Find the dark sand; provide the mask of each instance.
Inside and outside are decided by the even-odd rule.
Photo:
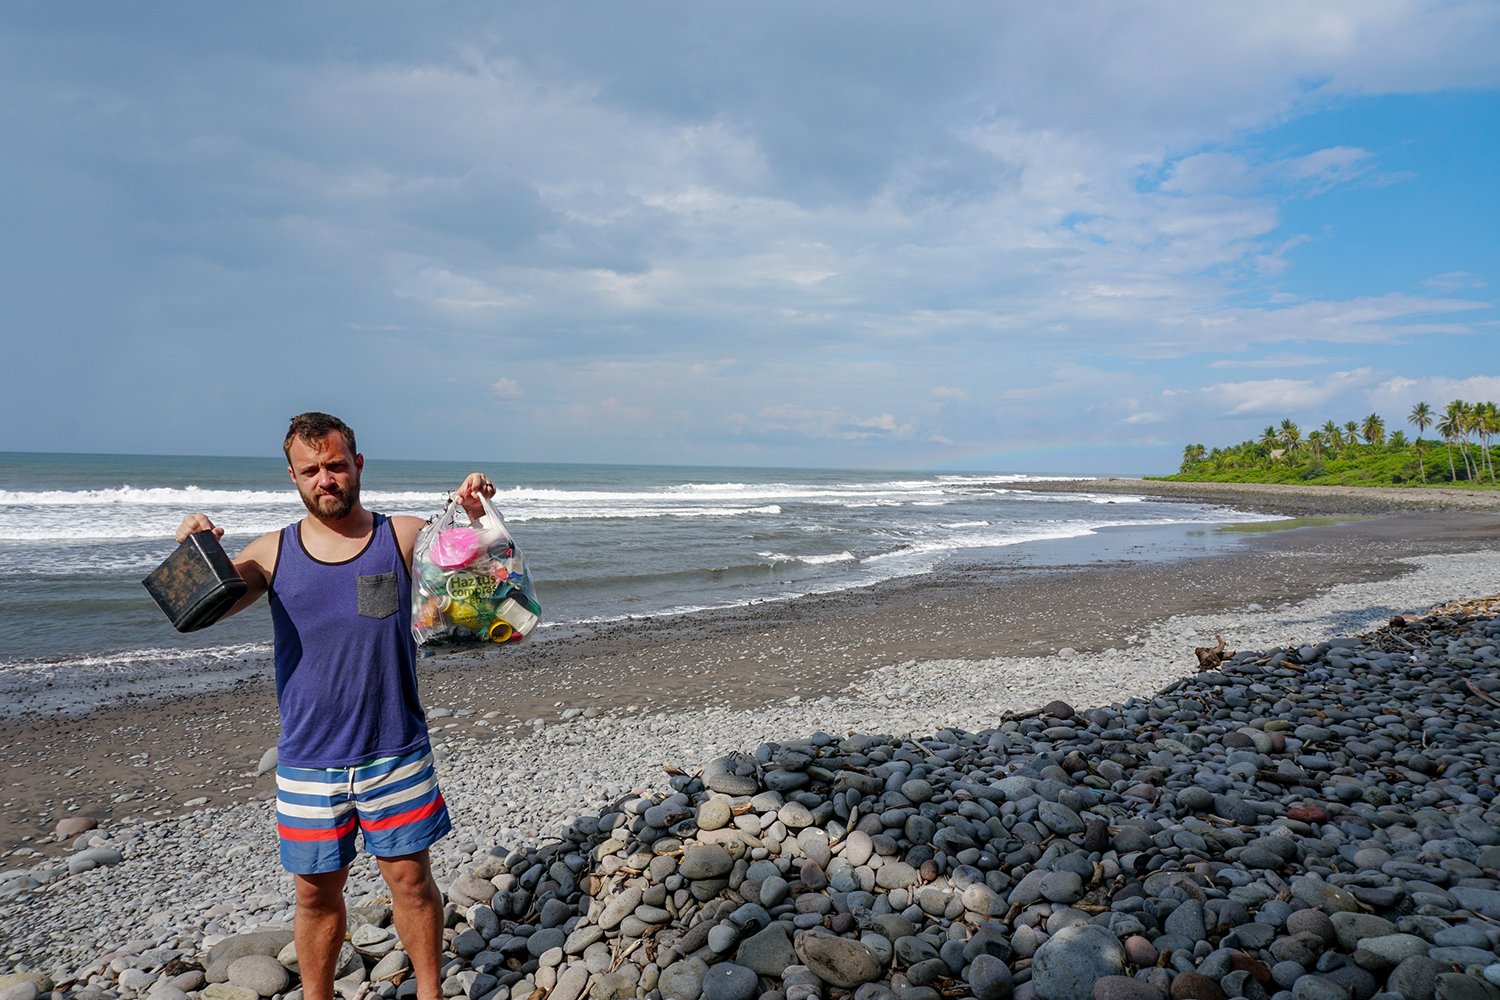
[[[842,691],[874,668],[910,660],[1052,654],[1064,645],[1083,651],[1123,646],[1127,636],[1160,618],[1296,601],[1342,583],[1391,579],[1402,571],[1396,560],[1414,555],[1474,551],[1500,544],[1500,494],[1464,494],[1458,510],[1444,510],[1437,491],[1365,490],[1309,497],[1298,490],[1207,488],[1123,480],[1091,484],[1096,492],[1145,493],[1164,485],[1171,496],[1293,514],[1338,513],[1278,530],[1128,529],[1094,538],[997,549],[991,558],[883,586],[771,605],[615,624],[572,636],[542,632],[525,646],[423,660],[423,694],[428,708],[451,707],[458,716],[433,720],[433,727],[501,741],[533,718],[554,719],[567,707],[636,714],[712,704],[751,707]],[[276,711],[270,683],[252,682],[230,691],[118,706],[83,716],[1,721],[0,860],[22,846],[57,855],[68,849],[49,836],[59,818],[92,815],[108,825],[186,811],[183,803],[203,797],[214,806],[273,794],[272,777],[254,775],[255,764],[276,739]],[[1391,494],[1428,493],[1433,512]],[[1086,484],[1037,484],[1037,488],[1078,489]]]

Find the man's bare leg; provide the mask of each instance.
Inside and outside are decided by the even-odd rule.
[[[404,950],[411,962],[416,979],[418,1000],[441,1000],[440,968],[443,922],[443,909],[441,895],[431,872],[429,851],[425,850],[411,855],[377,859],[382,874],[391,892],[394,921]]]
[[[348,874],[348,866],[334,872],[311,875],[294,875],[296,890],[296,906],[294,931],[299,971],[305,1000],[332,1000],[337,958],[346,933],[346,914],[343,890]]]

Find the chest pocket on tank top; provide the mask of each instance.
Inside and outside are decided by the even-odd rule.
[[[362,616],[377,619],[385,618],[395,613],[398,608],[398,592],[396,572],[390,572],[368,576],[362,575],[356,578],[357,594],[357,611]]]

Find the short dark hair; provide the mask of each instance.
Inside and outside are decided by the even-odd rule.
[[[354,430],[338,418],[324,412],[310,411],[291,417],[290,425],[283,443],[283,450],[290,465],[290,448],[295,439],[310,445],[316,444],[330,433],[337,432],[343,437],[352,453],[358,455]]]

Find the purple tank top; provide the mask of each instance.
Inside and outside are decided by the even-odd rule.
[[[416,685],[416,647],[410,625],[411,577],[388,517],[375,513],[371,537],[362,553],[338,564],[322,562],[311,556],[302,544],[299,522],[282,529],[269,597],[273,620],[277,693],[282,725],[277,754],[281,764],[300,767],[351,767],[378,757],[401,755],[427,744],[428,732]]]

